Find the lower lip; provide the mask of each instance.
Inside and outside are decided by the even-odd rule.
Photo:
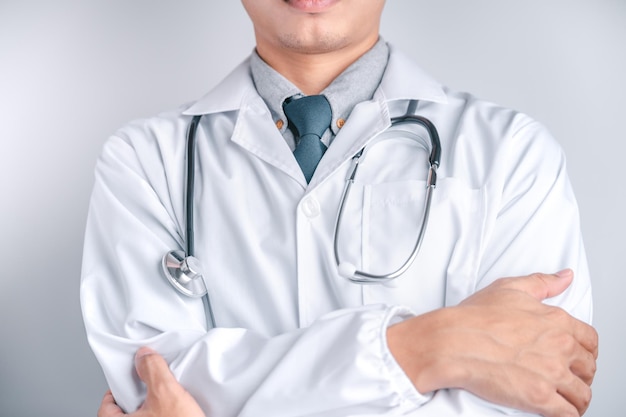
[[[287,3],[292,7],[300,11],[308,13],[318,13],[323,12],[331,8],[335,4],[340,0],[286,0]]]

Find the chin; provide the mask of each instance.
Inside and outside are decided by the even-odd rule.
[[[311,37],[305,37],[294,35],[284,35],[279,39],[280,44],[283,48],[302,53],[310,54],[325,53],[336,51],[345,48],[349,43],[348,39],[344,36],[333,34],[325,34]]]

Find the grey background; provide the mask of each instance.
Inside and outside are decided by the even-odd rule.
[[[78,291],[82,238],[94,163],[105,138],[126,121],[168,109],[202,95],[253,49],[252,29],[239,1],[178,0],[174,1],[122,0],[92,1],[59,1],[0,0],[0,254],[0,416],[94,416],[106,385],[86,342],[78,301]],[[520,1],[476,0],[458,1],[388,0],[382,34],[445,84],[526,112],[545,123],[565,147],[570,173],[578,198],[595,290],[595,323],[601,335],[601,353],[590,417],[625,416],[623,387],[626,307],[623,267],[626,202],[624,198],[625,167],[626,7],[625,0],[532,0]]]

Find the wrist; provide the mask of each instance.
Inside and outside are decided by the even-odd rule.
[[[457,311],[453,308],[444,308],[421,315],[390,326],[387,330],[387,343],[391,354],[418,391],[423,394],[445,388],[462,387],[462,381],[467,377],[467,370],[455,364],[458,349],[463,349],[454,338],[453,333],[448,330],[458,317]]]

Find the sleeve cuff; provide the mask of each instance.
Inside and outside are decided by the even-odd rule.
[[[415,387],[411,381],[392,355],[387,344],[386,332],[388,327],[392,325],[415,316],[415,315],[408,307],[396,306],[389,308],[382,322],[380,329],[380,338],[382,346],[382,359],[386,368],[388,371],[392,388],[399,395],[401,403],[408,408],[419,408],[432,399],[434,393],[421,394]]]

